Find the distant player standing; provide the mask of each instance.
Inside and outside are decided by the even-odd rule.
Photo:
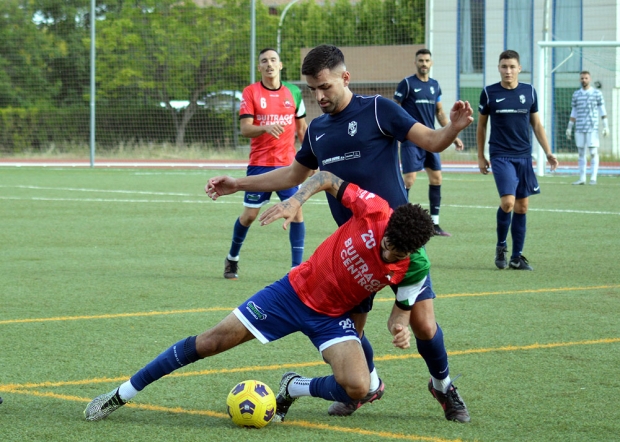
[[[432,129],[435,127],[435,117],[443,128],[450,122],[443,110],[441,102],[441,89],[438,82],[434,79],[429,77],[429,72],[432,65],[431,52],[427,49],[421,49],[416,52],[415,59],[417,73],[402,80],[399,84],[394,94],[394,100],[419,122]],[[406,192],[414,185],[417,171],[425,169],[429,179],[429,194],[430,212],[433,219],[436,236],[452,236],[439,226],[439,213],[440,209],[442,176],[440,155],[436,152],[428,152],[409,141],[405,141],[401,143],[400,156]],[[456,150],[463,150],[463,142],[457,137],[454,143]]]
[[[501,199],[497,214],[497,238],[495,264],[500,270],[509,267],[519,270],[533,270],[528,261],[522,254],[526,233],[526,215],[528,208],[530,195],[541,193],[532,164],[532,143],[530,137],[530,126],[544,151],[552,171],[557,167],[558,161],[552,153],[543,127],[538,115],[538,104],[536,92],[532,85],[518,82],[518,74],[522,71],[517,51],[508,50],[500,53],[498,70],[501,76],[501,82],[483,88],[480,98],[477,132],[478,162],[481,173],[488,174],[490,165],[484,154],[486,139],[487,121],[491,117],[491,130],[489,142],[489,149],[494,178]],[[507,251],[507,236],[510,229],[512,237],[512,253],[509,264],[506,259]]]
[[[251,138],[249,163],[246,174],[249,176],[262,174],[291,164],[295,157],[295,133],[302,142],[307,126],[305,119],[305,107],[298,87],[281,81],[280,77],[282,66],[279,55],[274,49],[267,48],[260,51],[258,68],[261,74],[261,80],[246,87],[243,92],[240,108],[240,120],[241,134],[245,137]],[[260,208],[270,201],[271,192],[246,192],[244,199],[244,210],[235,223],[231,247],[225,261],[224,278],[229,279],[237,279],[240,250],[251,225],[259,214]],[[300,210],[290,226],[289,237],[291,245],[292,267],[299,265],[303,259],[305,235],[305,225],[303,221],[303,215]],[[287,199],[295,193],[297,186],[289,189],[278,191],[278,195],[281,200]]]
[[[572,98],[572,108],[570,118],[566,132],[567,139],[570,140],[573,126],[575,126],[575,143],[578,149],[578,155],[579,179],[572,184],[577,185],[581,185],[585,184],[587,163],[586,156],[586,147],[590,150],[591,165],[592,169],[589,184],[594,185],[597,183],[597,177],[599,165],[599,160],[598,149],[599,145],[598,126],[598,117],[600,114],[603,125],[603,136],[606,137],[610,134],[603,96],[599,90],[590,87],[591,76],[587,70],[580,73],[580,80],[582,88],[574,92]]]

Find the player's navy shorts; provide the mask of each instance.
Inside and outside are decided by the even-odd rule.
[[[497,189],[500,197],[507,195],[514,195],[516,199],[520,199],[528,197],[531,195],[540,193],[540,188],[535,174],[533,168],[531,158],[519,158],[501,157],[491,159],[491,166]]]
[[[308,337],[320,352],[335,344],[350,340],[359,340],[355,327],[348,314],[337,317],[331,317],[314,311],[302,302],[289,282],[288,275],[280,279],[255,294],[234,310],[234,314],[255,337],[262,343],[270,342],[300,331]]]
[[[245,192],[244,201],[244,206],[251,208],[259,208],[269,202],[272,192]],[[266,173],[279,168],[279,167],[249,166],[247,166],[246,176],[258,175]],[[298,186],[284,190],[278,191],[276,192],[281,201],[283,201],[289,198],[295,194],[299,187]]]
[[[436,294],[434,292],[432,288],[432,283],[430,273],[422,286],[421,292],[416,299],[414,304],[421,301],[428,299],[432,299],[436,298]],[[367,313],[372,310],[375,294],[373,294],[367,298],[361,303],[357,306],[352,309],[350,313]],[[394,292],[397,290],[397,286],[390,286]]]
[[[400,150],[400,155],[402,171],[404,173],[408,173],[420,171],[426,168],[435,171],[441,171],[441,162],[439,153],[432,153],[420,148],[409,142],[402,142]]]

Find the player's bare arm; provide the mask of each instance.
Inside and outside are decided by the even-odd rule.
[[[465,128],[473,122],[473,111],[469,102],[457,101],[452,108],[450,112],[450,120],[445,126],[440,129],[435,130],[428,128],[421,123],[417,123],[412,126],[407,135],[407,139],[425,150],[438,153],[443,151],[456,141],[459,132]]]
[[[550,165],[551,171],[554,171],[557,167],[559,163],[556,157],[552,152],[546,136],[546,133],[542,124],[539,117],[538,113],[531,113],[530,116],[530,123],[533,129],[536,138],[541,146],[545,152],[547,160]]]
[[[405,349],[410,347],[410,336],[411,334],[409,329],[410,315],[410,311],[401,309],[395,304],[393,307],[392,311],[387,323],[388,329],[393,337],[392,344],[398,348]]]
[[[301,119],[296,119],[295,123],[296,125],[296,132],[297,138],[300,144],[303,142],[307,128],[308,126],[305,118],[299,118]]]
[[[209,179],[205,189],[206,193],[211,199],[215,200],[220,196],[232,194],[239,191],[275,191],[287,189],[298,185],[304,181],[313,171],[294,160],[290,166],[280,168],[264,174],[241,177],[236,179],[228,176],[219,176]]]
[[[336,197],[343,182],[343,180],[326,171],[320,171],[309,178],[291,198],[281,202],[271,207],[262,213],[259,218],[261,225],[266,225],[278,219],[283,218],[285,219],[283,226],[285,230],[303,204],[313,195],[322,191],[325,191],[335,197]]]
[[[478,163],[479,168],[481,173],[485,175],[489,173],[490,162],[485,158],[484,151],[486,140],[486,133],[487,129],[488,115],[479,114],[476,136],[477,141]]]
[[[284,131],[284,126],[278,124],[257,126],[253,124],[254,118],[242,118],[240,121],[240,131],[241,135],[247,138],[255,138],[260,136],[266,133],[269,134],[275,138],[279,138],[279,137]]]

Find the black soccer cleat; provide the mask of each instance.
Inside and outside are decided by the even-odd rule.
[[[521,255],[519,255],[519,256],[515,258],[511,258],[510,262],[510,266],[512,269],[519,270],[524,270],[531,271],[535,270],[533,268],[525,257]]]
[[[238,261],[233,261],[226,258],[225,263],[224,278],[232,280],[234,280],[238,279]]]
[[[433,387],[432,380],[430,380],[428,386],[429,391],[441,405],[444,411],[446,419],[452,421],[463,423],[467,423],[470,422],[470,416],[466,406],[455,386],[451,383],[447,392],[448,393],[443,393]]]
[[[495,260],[495,264],[498,269],[504,269],[508,267],[507,254],[508,251],[506,246],[496,246]]]

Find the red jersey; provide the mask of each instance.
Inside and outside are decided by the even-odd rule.
[[[250,142],[250,149],[249,166],[260,166],[281,167],[291,165],[296,153],[295,147],[296,119],[305,117],[305,109],[299,88],[283,81],[280,88],[276,90],[267,89],[260,81],[246,87],[243,91],[239,114],[240,118],[249,117],[253,118],[253,124],[257,126],[273,124],[279,124],[284,126],[284,133],[277,139],[266,133],[258,137],[252,138]]]
[[[334,317],[348,312],[371,294],[390,284],[398,284],[406,276],[410,262],[410,258],[391,263],[387,263],[382,260],[380,243],[392,211],[387,202],[377,195],[366,191],[350,182],[342,194],[341,203],[353,212],[353,216],[341,226],[320,245],[308,260],[290,271],[289,280],[302,302],[315,311]]]

